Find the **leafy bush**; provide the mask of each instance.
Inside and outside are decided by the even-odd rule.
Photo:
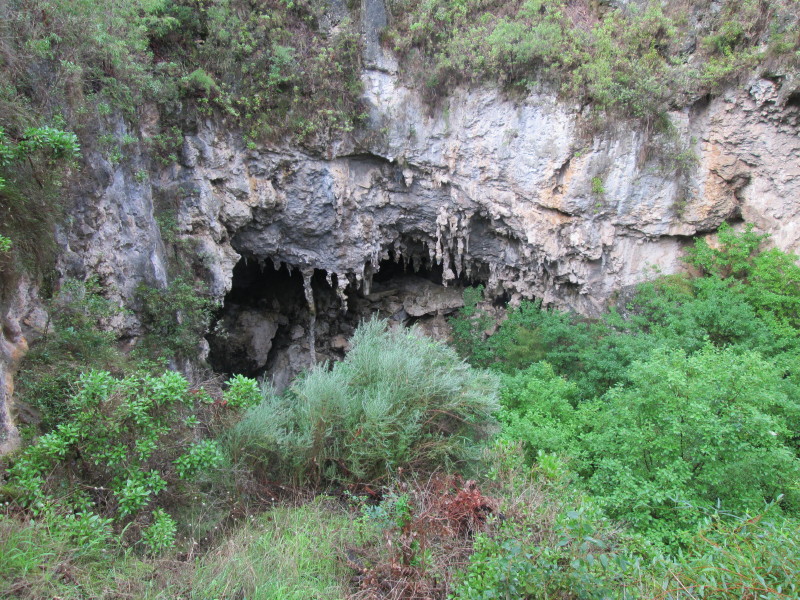
[[[583,399],[600,396],[613,386],[626,381],[631,363],[648,355],[653,348],[684,349],[688,354],[702,350],[709,341],[719,347],[731,347],[743,351],[755,351],[780,362],[790,375],[797,376],[792,357],[798,350],[798,304],[800,300],[800,271],[794,256],[775,249],[758,250],[766,238],[747,228],[741,234],[724,225],[720,230],[720,247],[712,248],[703,240],[699,240],[686,259],[705,274],[700,277],[677,275],[660,277],[639,287],[629,302],[592,321],[570,313],[542,309],[539,302],[525,302],[509,311],[506,319],[495,334],[484,340],[483,332],[466,327],[459,343],[473,363],[509,373],[543,360],[552,365],[556,373],[567,378],[578,386],[578,396]],[[472,315],[455,320],[473,323],[484,316],[476,308]]]
[[[750,224],[738,233],[725,223],[718,230],[717,239],[718,247],[711,247],[705,239],[698,239],[689,252],[687,261],[705,274],[723,279],[729,287],[739,290],[743,297],[769,326],[774,335],[795,337],[800,325],[800,268],[797,264],[798,256],[773,249],[763,251],[759,249],[770,236],[754,233]],[[741,288],[736,288],[738,281],[744,284]]]
[[[142,541],[150,553],[154,554],[158,554],[172,547],[175,541],[176,527],[175,521],[162,509],[156,509],[153,514],[153,521],[150,526],[143,530],[142,535]]]
[[[249,408],[261,402],[263,398],[260,387],[256,381],[238,374],[231,377],[228,381],[228,389],[223,392],[223,401],[229,406],[236,408]]]
[[[5,242],[0,243],[0,251],[12,253],[17,263],[30,270],[41,269],[52,261],[55,247],[52,241],[54,224],[62,217],[63,204],[58,194],[65,176],[75,166],[80,154],[80,146],[75,133],[47,125],[26,128],[13,138],[9,136],[0,121],[0,229],[0,236]]]
[[[736,599],[760,594],[767,598],[795,597],[800,570],[797,549],[800,538],[797,519],[781,517],[774,502],[752,517],[720,519],[718,514],[701,520],[695,533],[686,536],[679,552],[671,554],[637,534],[631,534],[609,520],[596,501],[576,488],[566,472],[559,477],[542,479],[540,469],[525,468],[519,455],[504,443],[489,459],[490,472],[494,474],[492,494],[502,499],[503,519],[487,530],[476,535],[474,552],[465,568],[457,576],[451,599],[458,600],[577,598],[619,599],[650,598],[665,600],[672,598],[697,598]]]
[[[73,391],[72,386],[82,373],[92,368],[117,372],[133,367],[132,362],[117,349],[115,334],[106,328],[108,321],[123,314],[123,310],[115,303],[104,297],[99,283],[95,278],[84,281],[67,279],[46,306],[51,320],[42,338],[33,343],[30,351],[23,360],[17,379],[17,394],[19,399],[35,409],[39,415],[41,428],[48,432],[70,416],[72,408],[69,399]]]
[[[639,572],[638,557],[625,547],[621,547],[608,537],[614,530],[597,507],[587,502],[573,509],[558,514],[553,525],[552,533],[555,538],[549,543],[535,543],[518,530],[521,523],[511,524],[494,536],[479,535],[475,542],[475,551],[453,597],[457,600],[491,600],[505,598],[543,599],[553,597],[568,597],[603,600],[612,597],[625,597],[623,589]]]
[[[630,521],[639,529],[667,539],[698,521],[696,513],[683,507],[738,514],[757,512],[783,494],[786,510],[795,514],[800,506],[800,497],[794,483],[800,475],[800,462],[790,442],[799,423],[800,406],[785,393],[780,369],[753,353],[740,355],[731,350],[719,350],[709,347],[688,357],[682,351],[655,350],[650,359],[632,364],[629,386],[612,388],[604,397],[583,407],[584,434],[580,438],[586,456],[589,488],[603,501],[612,515]]]
[[[505,598],[543,599],[556,597],[598,599],[667,598],[692,598],[737,599],[759,595],[766,598],[792,598],[797,595],[800,570],[797,551],[800,541],[796,521],[777,519],[766,513],[745,521],[728,524],[710,524],[688,541],[684,551],[671,557],[637,538],[620,534],[592,504],[585,502],[558,514],[548,536],[536,536],[524,530],[525,520],[508,523],[493,535],[479,534],[475,541],[475,550],[452,595],[453,600],[491,600]]]
[[[522,442],[528,460],[532,463],[541,453],[554,452],[568,455],[577,453],[576,441],[577,435],[575,409],[577,402],[577,386],[556,374],[550,364],[541,362],[515,374],[504,376],[501,392],[501,401],[503,408],[498,415],[503,427],[503,437]]]
[[[157,497],[171,485],[174,498],[178,478],[190,478],[219,466],[223,457],[215,442],[208,440],[192,443],[198,432],[197,420],[178,418],[199,412],[203,408],[197,399],[204,396],[189,393],[189,384],[182,375],[170,371],[158,377],[140,373],[117,380],[107,372],[90,371],[81,377],[70,400],[69,418],[63,421],[51,432],[40,437],[13,460],[4,494],[35,514],[68,509],[112,517],[117,524],[134,522],[141,524],[139,517],[147,508],[155,505]],[[166,516],[157,512],[144,542],[151,550],[163,546],[170,530]]]
[[[647,591],[658,598],[687,597],[689,593],[697,597],[735,599],[751,597],[756,593],[766,598],[794,598],[800,593],[800,531],[797,520],[777,518],[768,511],[752,518],[729,524],[711,524],[692,539],[684,552],[670,560],[662,559],[655,563]]]
[[[236,457],[247,460],[260,471],[285,480],[315,483],[334,481],[373,481],[384,478],[391,471],[465,467],[476,454],[479,442],[493,427],[492,413],[497,409],[495,377],[469,367],[449,348],[425,337],[415,330],[387,330],[385,321],[373,320],[360,326],[352,338],[352,348],[344,360],[331,366],[319,365],[301,377],[281,396],[269,395],[260,405],[250,409],[233,430],[229,444]]]
[[[529,464],[564,456],[612,517],[626,520],[653,539],[668,544],[684,544],[693,531],[712,515],[727,519],[736,514],[754,514],[780,496],[782,510],[793,516],[800,509],[795,480],[800,475],[797,432],[800,422],[798,395],[796,304],[800,296],[800,274],[795,257],[776,250],[759,250],[766,238],[748,227],[738,233],[726,226],[720,229],[717,247],[699,240],[687,259],[705,274],[700,277],[670,276],[642,285],[628,304],[594,322],[523,302],[488,340],[476,339],[486,364],[505,373],[500,416],[505,440],[521,443]]]

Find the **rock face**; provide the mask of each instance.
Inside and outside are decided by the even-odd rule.
[[[616,293],[649,277],[651,266],[665,273],[680,271],[682,251],[693,235],[712,233],[723,221],[755,223],[781,250],[800,251],[800,99],[778,80],[754,80],[750,85],[669,115],[675,131],[669,136],[648,134],[628,122],[608,123],[601,133],[587,132],[583,111],[543,91],[515,101],[492,88],[458,89],[435,111],[424,105],[417,92],[401,83],[394,59],[381,48],[366,22],[367,53],[363,80],[371,124],[364,130],[321,151],[285,144],[247,148],[240,133],[210,119],[185,136],[179,164],[151,169],[146,179],[132,175],[148,165],[146,153],[134,154],[124,168],[94,157],[72,221],[62,234],[61,274],[82,277],[95,273],[121,299],[129,299],[139,281],[163,286],[171,257],[207,281],[212,294],[221,301],[235,284],[234,268],[243,257],[275,272],[294,273],[295,279],[273,280],[272,287],[291,286],[296,308],[273,304],[267,287],[252,301],[231,301],[220,317],[232,345],[220,340],[217,352],[243,356],[283,378],[318,358],[341,356],[354,323],[371,309],[404,322],[430,318],[432,330],[443,334],[442,315],[456,307],[461,286],[482,282],[491,296],[512,300],[537,297],[548,304],[597,315]],[[3,339],[4,383],[20,345],[14,324],[27,309],[16,303],[8,313]],[[415,301],[402,294],[404,277],[416,272],[424,278]],[[374,0],[364,0],[374,24],[385,18]],[[138,330],[135,316],[116,325],[134,336]],[[156,115],[150,109],[141,129],[151,135]],[[430,287],[450,286],[456,294],[440,293],[431,301]],[[376,299],[373,294],[397,289],[396,293]]]
[[[235,133],[207,123],[185,140],[182,164],[160,179],[160,195],[190,191],[178,200],[181,233],[196,241],[213,290],[220,294],[231,286],[231,268],[238,255],[295,269],[302,274],[317,273],[327,281],[311,292],[338,296],[342,311],[355,301],[362,316],[373,310],[390,317],[399,313],[362,302],[373,295],[372,281],[391,264],[401,262],[409,273],[422,268],[429,284],[452,285],[456,299],[466,283],[484,283],[490,296],[510,299],[533,298],[591,315],[599,313],[616,293],[649,277],[653,268],[668,273],[682,269],[682,251],[692,236],[713,232],[722,222],[750,221],[771,234],[781,249],[797,250],[800,236],[796,225],[800,194],[800,108],[773,82],[760,79],[745,89],[670,115],[679,138],[650,137],[625,123],[610,125],[604,133],[588,137],[582,130],[580,109],[558,103],[551,95],[537,94],[515,103],[492,89],[459,89],[439,112],[431,115],[414,91],[402,86],[390,63],[363,74],[373,122],[367,132],[328,149],[326,157],[286,145],[245,150]],[[350,327],[337,325],[336,307],[329,297],[330,315],[313,316],[317,324],[327,320],[327,333],[311,344],[310,310],[302,318],[306,351],[333,358],[332,337],[350,333]],[[455,300],[432,310],[402,303],[405,322],[451,310]],[[400,279],[380,284],[399,288]]]
[[[584,137],[578,108],[566,106],[545,95],[532,95],[523,102],[504,100],[494,89],[459,90],[440,113],[430,116],[413,91],[399,85],[396,75],[373,69],[364,75],[376,134],[342,142],[325,158],[289,146],[244,150],[236,135],[208,123],[185,141],[182,165],[161,178],[159,193],[177,196],[180,231],[194,240],[214,291],[221,295],[230,285],[231,268],[239,254],[329,274],[343,297],[353,283],[368,295],[371,279],[383,260],[404,258],[415,264],[439,264],[443,282],[484,281],[491,294],[543,298],[544,302],[596,314],[616,291],[646,278],[649,265],[668,273],[681,268],[680,252],[691,236],[714,231],[722,222],[748,220],[772,234],[778,247],[797,250],[800,234],[794,222],[800,206],[800,144],[797,105],[780,102],[780,90],[771,82],[758,81],[750,89],[671,115],[684,145],[650,138],[620,122],[601,135]],[[663,156],[679,150],[682,156]]]
[[[28,338],[36,336],[45,327],[46,317],[36,298],[37,291],[26,277],[14,277],[7,273],[0,272],[0,456],[16,448],[20,440],[13,413],[14,375],[21,359],[28,350]]]

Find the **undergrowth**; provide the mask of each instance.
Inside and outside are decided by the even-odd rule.
[[[331,366],[319,365],[300,377],[281,396],[267,392],[264,402],[248,411],[240,423],[232,430],[228,444],[234,456],[250,464],[266,477],[313,485],[334,482],[376,482],[403,470],[432,471],[442,467],[464,469],[476,460],[481,441],[491,432],[493,425],[492,413],[496,410],[496,380],[488,373],[472,369],[443,344],[430,340],[415,330],[388,330],[385,321],[373,320],[359,326],[351,341],[352,347],[344,360]]]
[[[456,324],[459,347],[475,364],[464,363],[454,351],[411,330],[390,330],[377,319],[360,326],[344,361],[307,371],[281,396],[245,377],[201,382],[121,354],[102,324],[120,314],[91,281],[65,285],[55,297],[57,324],[41,347],[49,368],[72,364],[74,378],[59,385],[30,378],[25,393],[40,396],[41,432],[30,431],[27,446],[4,460],[0,493],[0,595],[21,598],[310,598],[466,600],[572,598],[798,598],[798,476],[797,300],[800,287],[796,257],[764,248],[765,236],[723,226],[714,246],[700,240],[686,257],[696,275],[660,277],[642,286],[629,302],[596,321],[523,303],[497,328],[491,328],[476,289]]]

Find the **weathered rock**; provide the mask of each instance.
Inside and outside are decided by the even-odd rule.
[[[347,352],[350,348],[350,343],[345,336],[341,335],[337,335],[331,339],[331,348],[338,351]]]
[[[678,178],[671,157],[660,157],[644,134],[620,126],[590,140],[580,136],[580,112],[546,95],[533,95],[523,102],[504,100],[494,89],[461,90],[450,99],[445,113],[431,117],[414,92],[401,86],[391,72],[367,71],[367,98],[388,131],[380,142],[371,138],[351,141],[352,153],[323,159],[286,146],[245,151],[235,135],[210,126],[187,138],[187,146],[198,148],[196,166],[173,173],[172,187],[190,181],[197,192],[179,208],[188,235],[207,237],[224,222],[226,230],[209,236],[216,246],[215,289],[223,288],[235,251],[336,275],[342,294],[352,277],[368,292],[371,276],[389,256],[440,263],[446,283],[460,276],[485,281],[490,293],[544,298],[544,302],[596,314],[615,291],[644,279],[649,265],[669,273],[681,268],[680,256],[689,236],[713,231],[722,221],[745,218],[772,233],[779,248],[797,249],[800,233],[790,224],[798,211],[799,176],[796,107],[779,107],[769,86],[759,81],[747,91],[671,116],[684,137],[683,160],[693,151],[697,160],[688,174]],[[242,201],[243,190],[227,181],[246,177],[252,190],[269,185],[270,195],[249,194],[250,221],[223,219],[224,207]],[[676,147],[665,142],[664,152],[677,152]]]
[[[46,317],[41,310],[41,306],[36,297],[38,291],[27,277],[14,277],[7,273],[0,272],[0,455],[14,450],[20,443],[19,433],[15,425],[13,396],[14,390],[14,376],[21,360],[28,349],[28,338],[35,338],[46,328]]]
[[[285,316],[267,311],[259,311],[247,308],[229,307],[228,311],[225,316],[217,323],[214,334],[215,338],[224,338],[224,342],[228,355],[224,357],[224,365],[227,369],[251,372],[260,370],[266,367],[275,336],[280,326],[289,324]]]
[[[463,290],[459,288],[447,288],[436,284],[424,278],[411,275],[407,275],[402,277],[392,280],[393,286],[397,286],[397,296],[402,303],[401,307],[410,317],[421,317],[427,315],[443,315],[451,313],[463,306]],[[394,314],[398,311],[389,304],[387,312]]]
[[[146,153],[132,151],[129,165],[112,165],[94,154],[71,222],[60,234],[64,251],[58,265],[63,276],[98,276],[112,298],[130,301],[139,282],[164,286],[171,256],[206,281],[213,296],[221,301],[231,286],[233,269],[241,255],[301,270],[309,279],[316,269],[327,277],[333,293],[342,303],[370,293],[373,274],[389,259],[440,271],[443,283],[457,288],[467,282],[483,282],[490,297],[539,298],[548,304],[597,315],[617,292],[647,278],[652,266],[667,274],[682,269],[681,255],[691,236],[711,233],[723,222],[751,221],[783,250],[800,250],[800,109],[788,91],[773,81],[755,80],[749,86],[669,115],[680,141],[650,137],[623,121],[592,137],[583,133],[581,108],[558,101],[556,94],[536,93],[521,101],[508,99],[494,88],[458,89],[432,114],[417,92],[400,83],[391,55],[378,46],[363,75],[370,129],[333,144],[325,156],[286,143],[247,149],[240,133],[209,119],[185,138],[179,164],[152,172],[144,182],[132,174],[148,165]],[[308,296],[304,335],[290,346],[250,348],[260,362],[266,352],[279,384],[331,347],[330,338],[344,333],[351,324],[333,327],[334,317],[316,315]],[[431,312],[431,302],[407,301],[398,296],[381,307],[399,322]],[[19,342],[9,325],[1,382],[6,390]],[[135,315],[126,315],[113,325],[135,336],[139,328]],[[152,134],[154,120],[150,117],[141,127]],[[441,307],[455,309],[455,295]],[[329,329],[315,338],[318,324]],[[164,216],[175,219],[167,232]]]

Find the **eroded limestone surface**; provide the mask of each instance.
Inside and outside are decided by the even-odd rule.
[[[230,285],[231,270],[240,252],[300,269],[318,269],[334,276],[343,299],[352,279],[368,294],[371,276],[389,256],[441,264],[445,284],[460,278],[485,281],[490,294],[542,298],[545,302],[590,314],[599,312],[614,293],[645,278],[651,265],[669,273],[681,268],[680,255],[690,236],[714,231],[724,221],[748,220],[771,234],[779,248],[797,250],[800,234],[795,223],[800,189],[800,145],[797,104],[781,104],[780,89],[772,82],[758,81],[741,93],[728,95],[671,116],[682,142],[647,136],[623,122],[592,138],[581,133],[581,112],[546,95],[534,95],[521,103],[503,99],[494,89],[461,90],[433,117],[412,90],[401,87],[395,75],[376,70],[364,74],[374,120],[369,134],[340,143],[325,156],[281,146],[245,150],[237,134],[207,124],[185,140],[182,163],[159,179],[156,193],[176,198],[180,233],[193,239],[213,290],[221,296]],[[669,152],[685,153],[680,173]]]
[[[379,56],[363,76],[371,122],[365,130],[323,148],[306,149],[287,143],[247,148],[240,133],[219,122],[204,121],[185,137],[179,164],[155,169],[143,149],[122,167],[93,155],[74,216],[60,235],[64,252],[58,264],[63,277],[97,275],[113,296],[130,300],[139,281],[163,286],[172,259],[207,281],[212,294],[222,301],[231,287],[234,267],[243,255],[303,274],[307,283],[315,272],[324,278],[338,306],[320,318],[313,284],[302,291],[308,314],[297,344],[287,346],[285,358],[268,358],[289,372],[321,356],[334,356],[345,348],[347,331],[332,314],[372,294],[372,279],[386,261],[401,261],[410,271],[437,269],[440,277],[429,280],[456,288],[469,283],[485,283],[489,295],[508,299],[539,298],[548,304],[596,315],[619,292],[647,278],[654,267],[667,274],[682,269],[681,254],[693,235],[711,233],[723,222],[753,222],[783,250],[800,250],[800,102],[780,80],[755,80],[748,87],[671,114],[674,134],[658,136],[625,122],[611,123],[600,133],[587,133],[582,110],[543,92],[515,101],[490,88],[459,89],[435,111],[423,105],[418,93],[402,85],[390,58]],[[26,310],[7,309],[3,343],[14,346],[14,325]],[[145,106],[142,133],[156,133],[157,114]],[[272,342],[245,338],[257,356],[273,352]],[[139,326],[134,314],[115,324],[122,331],[135,337]],[[431,330],[441,332],[442,310],[425,314],[437,323]],[[133,175],[151,164],[148,180]],[[13,352],[3,350],[3,364],[11,365]],[[269,333],[276,327],[262,322],[258,327]],[[240,324],[259,319],[239,316]]]

